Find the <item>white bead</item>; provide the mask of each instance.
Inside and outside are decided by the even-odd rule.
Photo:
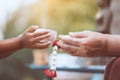
[[[56,62],[57,58],[57,52],[58,48],[59,47],[55,46],[53,47],[53,51],[50,58],[50,65],[49,63],[50,67],[51,70],[56,70],[56,64],[57,60]]]

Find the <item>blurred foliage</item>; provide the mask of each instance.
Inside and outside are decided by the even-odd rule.
[[[86,30],[94,30],[95,24],[95,22],[94,17],[98,9],[97,7],[96,0],[47,0],[48,2],[48,10],[46,14],[47,14],[47,28],[53,29],[57,31],[60,34],[67,34],[69,32]],[[38,0],[35,4],[29,5],[26,6],[26,5],[21,4],[21,5],[17,11],[13,14],[8,14],[8,20],[6,24],[6,31],[4,32],[5,36],[5,38],[10,38],[21,34],[25,29],[31,25],[37,25],[42,27],[41,24],[40,20],[41,18],[41,0]],[[17,53],[19,53],[12,56],[17,56],[18,54],[18,58],[28,57],[27,58],[27,60],[29,59],[31,62],[30,58],[32,58],[31,55],[27,56],[27,54],[31,53],[29,50],[22,50],[17,52]],[[25,52],[26,54],[24,54]],[[26,60],[24,61],[26,62]],[[30,61],[27,61],[28,62]]]
[[[94,30],[95,24],[95,22],[94,17],[98,9],[95,0],[47,0],[48,2],[48,9],[47,16],[48,20],[47,24],[47,28],[53,29],[58,31],[58,33],[63,34],[65,34],[72,31],[80,31],[88,29],[93,30]],[[28,26],[33,25],[38,25],[40,26],[41,7],[41,0],[38,0],[38,2],[32,5],[26,6],[21,4],[20,8],[13,14],[12,15],[8,15],[8,21],[6,27],[7,25],[7,28],[5,32],[5,37],[8,38],[15,36],[23,32]]]
[[[49,21],[49,26],[53,28],[54,29],[58,30],[59,33],[63,33],[63,34],[67,33],[71,31],[80,31],[88,29],[93,30],[94,30],[95,24],[94,17],[98,9],[96,3],[96,1],[94,0],[59,0],[55,1],[57,0],[52,0],[52,1],[48,10],[49,10],[49,19],[50,23]]]

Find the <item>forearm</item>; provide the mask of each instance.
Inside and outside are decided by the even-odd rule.
[[[21,38],[19,37],[17,37],[15,38],[3,40],[0,40],[0,59],[6,57],[10,55],[16,51],[22,48],[21,42]]]
[[[108,35],[108,46],[107,44],[108,48],[108,54],[109,56],[120,57],[120,35]]]
[[[44,49],[48,47],[49,47],[49,46],[51,43],[51,41],[45,42],[46,43],[41,43],[39,42],[45,39],[47,40],[51,38],[51,34],[49,30],[45,29],[47,30],[35,32],[35,31],[40,28],[37,26],[31,26],[30,28],[26,29],[26,31],[20,36],[15,38],[4,40],[0,40],[0,59],[6,57],[10,55],[16,51],[23,48],[38,49]]]

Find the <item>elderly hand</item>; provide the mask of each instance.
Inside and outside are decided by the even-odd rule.
[[[107,50],[107,35],[95,32],[89,31],[84,31],[82,32],[77,32],[69,33],[69,35],[60,35],[59,37],[62,41],[63,42],[58,42],[58,47],[59,45],[61,50],[66,52],[74,56],[90,57],[103,56],[107,55],[108,51]]]
[[[24,35],[19,36],[21,37],[21,43],[23,48],[28,48],[35,49],[33,48],[39,49],[43,49],[48,47],[51,43],[51,41],[46,42],[42,43],[39,42],[42,41],[42,40],[50,38],[51,35],[50,35],[48,31],[34,32],[40,27],[36,26],[32,26],[26,30],[23,34]]]

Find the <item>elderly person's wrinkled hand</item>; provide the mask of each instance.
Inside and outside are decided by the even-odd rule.
[[[95,32],[89,31],[85,31],[81,32],[72,32],[68,34],[70,35],[60,35],[59,37],[61,40],[61,42],[58,42],[58,46],[61,48],[59,49],[70,54],[71,55],[75,56],[90,57],[103,56],[107,55],[108,51],[107,50],[107,35]]]

